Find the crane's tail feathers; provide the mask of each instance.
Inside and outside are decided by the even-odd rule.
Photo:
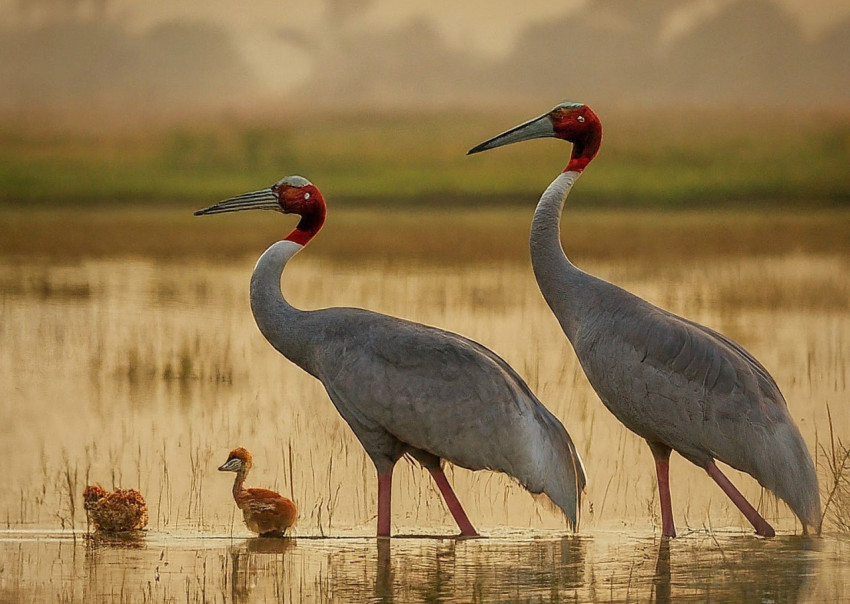
[[[819,532],[821,527],[821,506],[817,476],[812,458],[800,433],[793,424],[782,424],[777,427],[772,454],[773,462],[769,464],[772,471],[772,480],[773,486],[763,483],[785,501],[802,522]]]
[[[771,491],[786,503],[803,524],[819,532],[821,527],[821,508],[818,482],[813,460],[797,427],[790,422],[776,424],[773,431],[750,439],[750,458],[746,464],[732,463],[728,460],[720,460],[754,476],[763,487]]]
[[[554,494],[562,504],[557,503],[546,491],[538,493],[531,493],[536,503],[547,509],[551,512],[559,512],[563,514],[569,528],[574,531],[578,530],[581,519],[581,500],[584,493],[584,486],[576,482],[575,487],[575,496],[571,499],[568,494],[566,500],[562,495]]]
[[[553,417],[547,426],[549,434],[548,443],[540,453],[538,460],[541,465],[540,481],[534,489],[527,486],[532,493],[544,493],[566,516],[569,526],[574,530],[578,530],[580,518],[581,500],[586,483],[586,477],[583,462],[571,439],[559,421]]]

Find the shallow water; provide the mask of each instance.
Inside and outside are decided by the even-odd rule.
[[[66,533],[0,533],[0,597],[5,601],[148,601],[223,602],[298,601],[377,602],[567,601],[590,602],[630,601],[683,602],[808,602],[845,601],[850,595],[850,539],[785,536],[764,540],[738,534],[697,532],[669,542],[639,531],[595,532],[590,536],[529,530],[516,532],[502,531],[481,539],[460,539],[426,536],[383,539],[357,537],[237,540],[229,537],[150,533],[139,542],[74,539]]]
[[[130,601],[279,599],[512,601],[665,599],[795,601],[841,600],[850,597],[848,542],[828,513],[825,538],[803,538],[792,514],[748,477],[725,467],[728,476],[782,535],[774,540],[756,539],[742,516],[703,472],[674,455],[671,473],[674,512],[681,538],[669,544],[669,559],[658,537],[660,520],[652,459],[645,443],[619,425],[595,397],[557,324],[539,294],[528,266],[520,262],[428,264],[392,261],[336,264],[303,253],[283,276],[286,296],[299,307],[360,306],[455,330],[492,348],[513,365],[570,432],[589,470],[579,536],[568,536],[562,516],[502,475],[451,468],[447,472],[473,523],[488,539],[412,538],[375,541],[376,483],[373,466],[316,381],[280,357],[261,337],[250,314],[246,290],[254,258],[217,263],[161,261],[154,258],[83,259],[67,264],[19,259],[0,262],[0,412],[13,421],[0,424],[0,455],[4,461],[5,487],[0,493],[0,599],[80,600],[110,596]],[[627,262],[588,261],[581,266],[660,305],[726,333],[749,349],[774,375],[817,463],[823,492],[831,486],[821,449],[829,440],[829,415],[836,436],[850,442],[850,408],[846,405],[850,362],[850,262],[844,254],[795,254],[663,262],[630,257]],[[250,540],[230,497],[231,477],[215,471],[237,444],[253,451],[255,466],[247,484],[273,488],[293,498],[300,510],[293,541]],[[139,488],[150,507],[150,531],[139,544],[87,542],[80,495],[86,483]],[[450,536],[455,528],[426,472],[402,462],[394,476],[393,533]]]

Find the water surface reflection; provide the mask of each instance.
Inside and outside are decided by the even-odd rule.
[[[670,542],[646,535],[637,538],[605,532],[586,537],[537,531],[475,539],[404,537],[390,540],[369,538],[313,538],[231,540],[226,538],[150,534],[141,548],[70,538],[69,534],[31,539],[8,533],[0,537],[0,565],[21,574],[2,573],[1,599],[99,601],[119,595],[123,601],[258,602],[262,601],[413,602],[532,602],[569,601],[590,602],[631,601],[681,602],[685,601],[798,602],[846,601],[850,594],[850,568],[842,562],[850,553],[850,541],[832,536],[820,539],[792,536],[763,540],[748,535],[696,533]]]

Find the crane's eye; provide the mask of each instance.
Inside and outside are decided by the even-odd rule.
[[[310,194],[309,192],[305,192],[303,196],[304,201],[305,200],[309,200],[310,198]]]
[[[577,121],[584,124],[585,120],[584,116],[579,115],[578,117],[577,115]]]

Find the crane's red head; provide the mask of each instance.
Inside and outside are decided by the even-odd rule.
[[[556,106],[549,112],[515,127],[472,148],[467,154],[476,153],[513,143],[536,138],[551,137],[562,139],[574,144],[570,161],[565,171],[582,171],[598,153],[602,139],[602,128],[600,120],[589,106],[579,103],[565,102]]]
[[[230,452],[225,463],[218,468],[219,471],[230,471],[237,472],[243,469],[247,471],[252,466],[252,456],[247,450],[241,447],[237,447]]]
[[[322,195],[318,188],[305,178],[298,176],[286,176],[269,188],[236,196],[195,212],[195,216],[257,209],[272,210],[288,214],[296,214],[302,217],[296,228],[285,238],[305,246],[323,226],[326,215],[326,205]]]

